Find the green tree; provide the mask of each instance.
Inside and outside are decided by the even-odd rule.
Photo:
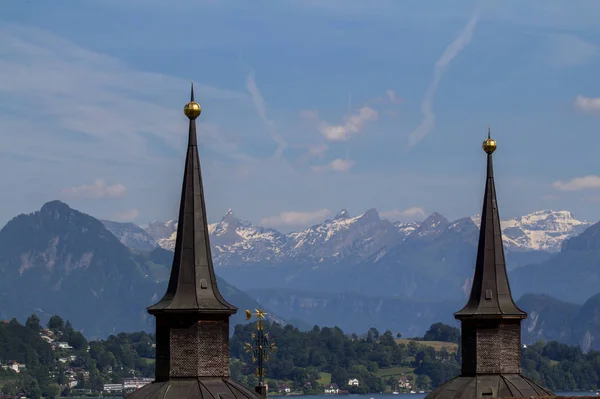
[[[64,320],[60,317],[56,315],[50,318],[47,324],[47,328],[53,331],[58,331],[62,332],[64,329],[65,325]]]
[[[48,385],[46,389],[46,396],[53,399],[59,396],[60,394],[60,386],[56,383],[52,383]]]
[[[30,315],[27,320],[25,325],[32,330],[37,333],[42,330],[39,317],[35,314]]]
[[[436,323],[431,325],[429,329],[425,334],[422,340],[429,341],[438,341],[458,343],[460,342],[460,329],[447,325],[443,323]]]
[[[429,376],[425,375],[418,375],[415,380],[415,384],[417,388],[425,390],[425,389],[429,389],[431,384],[431,380]]]
[[[12,384],[7,384],[2,386],[2,390],[0,391],[4,394],[9,395],[16,395],[17,391],[17,387],[14,384],[10,383]]]
[[[28,391],[28,398],[31,399],[39,399],[42,397],[42,393],[38,384],[37,380],[33,379],[32,379],[29,385],[26,390]]]

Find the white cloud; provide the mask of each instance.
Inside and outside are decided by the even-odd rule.
[[[336,159],[325,165],[312,166],[313,171],[318,172],[330,171],[339,172],[348,172],[354,164],[354,162],[349,160],[340,159]]]
[[[0,60],[0,96],[11,99],[11,106],[0,119],[0,140],[11,143],[7,150],[15,154],[42,159],[61,160],[120,160],[126,159],[130,162],[157,162],[157,157],[149,153],[147,146],[148,138],[158,138],[174,149],[179,149],[185,140],[185,119],[178,104],[184,104],[188,98],[189,82],[171,76],[135,70],[117,59],[87,50],[48,32],[34,28],[10,26],[0,30],[0,46],[7,55]],[[197,100],[217,99],[249,101],[251,97],[244,93],[220,89],[196,83]],[[28,111],[31,101],[35,101],[35,113]]]
[[[251,95],[254,106],[259,116],[267,126],[271,138],[275,141],[278,146],[274,155],[276,157],[280,156],[287,146],[286,142],[281,137],[276,131],[274,122],[267,117],[267,108],[263,97],[255,82],[254,72],[251,72],[248,76],[246,85],[247,89]]]
[[[283,212],[278,215],[264,218],[259,221],[261,225],[270,227],[285,226],[297,226],[310,224],[322,221],[324,219],[332,213],[327,209],[321,209],[316,211],[302,212],[290,211],[292,212]]]
[[[590,112],[600,112],[600,97],[593,98],[587,97],[581,96],[583,95],[578,95],[575,101],[575,106],[579,109],[583,111]]]
[[[386,94],[389,101],[393,103],[401,103],[402,101],[402,99],[398,97],[397,96],[394,90],[388,89],[387,91],[386,89]]]
[[[589,175],[587,176],[574,178],[568,181],[557,181],[552,184],[553,187],[559,190],[564,191],[578,191],[588,189],[593,189],[600,188],[600,176],[594,175]]]
[[[377,120],[379,116],[379,112],[368,106],[363,106],[353,114],[347,115],[344,118],[344,123],[337,125],[330,125],[329,123],[320,120],[318,114],[314,111],[306,110],[301,113],[303,117],[304,117],[315,122],[317,130],[329,141],[343,141],[348,140],[351,135],[358,133],[362,130],[367,122]]]
[[[421,105],[421,111],[423,115],[423,119],[416,129],[409,134],[409,145],[414,146],[428,134],[435,127],[435,114],[432,107],[435,93],[445,71],[452,60],[468,45],[471,40],[479,17],[479,13],[475,12],[459,35],[444,51],[434,68],[434,74]]]
[[[78,186],[66,188],[62,190],[63,194],[75,198],[89,199],[108,198],[120,198],[125,194],[126,188],[124,185],[120,184],[107,185],[104,179],[96,179],[92,184],[86,185],[86,184]]]
[[[313,146],[309,147],[308,151],[311,156],[322,157],[323,157],[325,153],[328,149],[328,146],[325,144],[320,144]]]
[[[139,217],[139,213],[138,209],[134,208],[131,209],[123,212],[121,212],[114,215],[113,214],[112,220],[119,222],[131,222],[135,220]]]
[[[425,216],[425,212],[423,208],[419,207],[412,207],[404,210],[400,210],[394,209],[390,211],[382,212],[380,214],[382,218],[395,220],[410,217],[421,217]]]

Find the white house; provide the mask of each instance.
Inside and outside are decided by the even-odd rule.
[[[46,335],[43,335],[41,332],[40,334],[42,335],[40,335],[43,340],[50,344],[54,342],[54,339]]]
[[[8,369],[12,370],[17,373],[20,373],[21,370],[25,368],[25,365],[20,363],[16,361],[8,361],[6,365],[2,365],[2,368],[6,370]]]
[[[412,388],[412,384],[406,379],[400,379],[398,382],[398,387],[404,389],[410,389]]]
[[[359,386],[359,380],[355,378],[356,379],[351,379],[348,381],[348,385],[351,386]]]
[[[286,385],[280,385],[279,388],[279,393],[290,393],[291,391],[290,387]]]
[[[152,378],[128,378],[123,380],[123,390],[139,389],[140,388],[144,386],[153,382],[155,380]]]
[[[339,392],[339,388],[337,384],[335,383],[331,383],[327,385],[325,385],[324,389],[324,393],[327,394],[338,394]]]
[[[67,342],[58,342],[57,344],[58,348],[65,349],[72,349],[72,345],[71,347]]]
[[[122,393],[123,391],[123,384],[103,384],[103,391],[113,393]]]

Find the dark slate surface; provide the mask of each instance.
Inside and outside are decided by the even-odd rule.
[[[257,399],[261,397],[233,380],[226,378],[199,378],[197,379],[181,379],[177,380],[173,379],[162,382],[155,382],[145,386],[125,397],[128,399],[191,399],[193,398],[220,399]]]
[[[196,125],[194,117],[189,119],[189,138],[184,173],[175,250],[170,278],[166,294],[158,303],[148,308],[150,314],[188,312],[213,314],[218,313],[236,314],[237,308],[226,301],[219,291],[213,265],[209,240],[208,224],[206,217],[206,209],[197,143]],[[192,86],[191,101],[195,100]]]
[[[543,397],[554,396],[552,392],[519,374],[502,374],[498,375],[481,375],[469,377],[460,376],[449,381],[436,389],[426,396],[426,399],[471,399],[485,397],[493,398],[536,397]]]
[[[487,175],[482,212],[475,272],[470,297],[464,308],[454,314],[459,319],[486,315],[497,316],[507,316],[518,317],[523,319],[527,317],[526,313],[517,307],[512,297],[508,280],[502,238],[499,213],[497,204],[493,170],[492,154],[487,155]]]

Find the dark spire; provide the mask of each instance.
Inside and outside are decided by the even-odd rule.
[[[461,375],[450,380],[427,395],[426,399],[465,399],[480,398],[551,397],[555,395],[545,388],[521,375],[521,321],[528,315],[516,306],[512,298],[507,276],[493,174],[492,155],[496,148],[496,142],[490,136],[490,131],[488,127],[488,138],[483,143],[483,148],[487,155],[487,177],[485,189],[475,273],[470,297],[465,307],[454,315],[461,323],[461,352],[462,356]]]
[[[156,304],[148,308],[148,312],[152,314],[163,313],[174,313],[189,312],[211,314],[236,314],[237,308],[226,301],[219,291],[212,261],[201,172],[197,146],[196,125],[195,120],[201,113],[201,106],[194,101],[194,92],[192,83],[190,102],[185,105],[184,112],[189,120],[189,132],[188,145],[184,173],[175,249],[173,263],[167,291],[161,300]]]
[[[511,294],[506,268],[499,214],[497,204],[493,172],[492,154],[495,150],[497,145],[495,140],[490,138],[490,130],[488,126],[488,139],[484,141],[482,146],[487,155],[487,175],[481,219],[480,231],[474,278],[470,297],[465,307],[455,314],[456,319],[496,317],[518,318],[523,320],[528,315],[516,306]]]
[[[155,380],[129,395],[127,399],[213,399],[217,398],[264,399],[230,378],[229,318],[238,310],[223,298],[218,289],[211,256],[205,204],[197,145],[195,120],[201,113],[201,106],[195,102],[192,84],[191,101],[184,106],[184,113],[189,119],[189,139],[186,158],[174,258],[167,291],[162,299],[147,310],[156,317],[156,339]]]

